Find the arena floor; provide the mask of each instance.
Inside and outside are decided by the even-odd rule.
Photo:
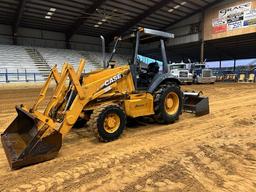
[[[93,135],[85,129],[75,129],[64,139],[62,149],[56,159],[11,172],[2,147],[0,147],[0,191],[107,191],[166,191],[179,192],[188,191],[197,192],[230,191],[256,192],[256,85],[250,84],[216,84],[214,85],[195,85],[182,88],[186,90],[202,90],[210,99],[211,114],[206,116],[197,118],[190,114],[183,114],[178,122],[167,126],[154,124],[127,128],[123,135],[119,140],[109,143],[100,143]],[[38,86],[34,88],[28,86],[23,89],[13,86],[0,87],[0,133],[5,129],[15,116],[14,106],[21,103],[31,105],[39,92]]]

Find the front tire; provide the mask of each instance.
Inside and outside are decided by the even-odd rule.
[[[118,138],[119,138],[126,126],[126,117],[125,113],[122,108],[119,105],[113,104],[109,105],[105,105],[101,106],[94,110],[92,114],[88,123],[88,124],[95,132],[99,140],[106,142],[112,141]]]
[[[180,90],[178,86],[174,85],[167,85],[169,86],[164,85],[160,85],[159,90],[158,88],[154,95],[154,100],[155,120],[158,122],[164,124],[169,124],[174,122],[179,119],[179,116],[182,112],[182,99],[183,95],[181,90]]]

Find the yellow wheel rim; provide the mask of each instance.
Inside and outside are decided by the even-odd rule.
[[[177,94],[173,92],[170,93],[169,92],[165,99],[165,104],[164,102],[166,112],[170,115],[174,115],[178,110],[179,106],[179,98]]]
[[[120,124],[121,120],[120,122],[120,118],[117,114],[113,113],[109,113],[111,114],[107,114],[106,118],[105,116],[104,124],[104,128],[107,133],[113,133],[119,128]]]

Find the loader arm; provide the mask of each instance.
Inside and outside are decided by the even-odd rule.
[[[49,116],[49,113],[53,107],[55,107],[62,99],[63,101],[63,92],[67,91],[66,90],[65,84],[68,76],[71,82],[72,82],[74,87],[78,94],[81,100],[85,98],[85,95],[83,91],[79,81],[82,70],[85,64],[84,60],[82,60],[79,66],[79,68],[77,74],[75,72],[72,66],[68,64],[64,65],[64,69],[60,78],[59,84],[57,86],[49,104],[47,106],[44,112],[44,115]]]
[[[45,98],[47,90],[48,90],[52,77],[55,79],[56,84],[59,84],[60,80],[60,76],[57,70],[57,65],[55,65],[51,71],[45,83],[44,83],[43,87],[40,92],[39,96],[36,102],[33,106],[31,110],[29,111],[32,112],[36,111],[38,107]]]
[[[44,112],[42,113],[36,110],[32,114],[43,123],[39,123],[37,128],[38,130],[42,129],[47,125],[48,127],[41,136],[43,138],[49,136],[53,131],[57,131],[62,134],[62,138],[68,133],[77,120],[82,111],[85,107],[87,103],[97,98],[114,89],[118,86],[118,81],[122,79],[127,77],[130,72],[129,67],[121,67],[117,69],[113,69],[113,73],[111,73],[105,76],[101,76],[87,84],[80,82],[81,73],[84,67],[85,61],[81,60],[77,73],[74,69],[70,64],[63,64],[62,72],[60,76],[57,75],[58,83],[53,95]],[[51,116],[51,110],[64,100],[68,90],[65,83],[68,77],[73,86],[72,90],[75,90],[77,94],[75,98],[72,102],[68,110],[66,111],[62,111],[63,115],[63,120],[59,127],[56,127],[56,121],[58,120]],[[121,78],[116,81],[111,83],[107,86],[103,86],[108,80],[114,77],[118,73]],[[43,94],[44,93],[48,84],[49,78],[48,79],[45,86],[42,90]],[[23,110],[30,112],[32,110],[27,110],[24,106]]]
[[[56,119],[53,119],[47,115],[37,110],[38,106],[44,99],[52,77],[53,76],[57,84],[56,90],[52,100],[48,105],[45,111],[48,112],[54,105],[63,100],[66,92],[70,88],[65,86],[66,78],[68,77],[79,94],[79,99],[84,99],[84,93],[80,84],[79,79],[84,66],[85,61],[81,59],[77,74],[74,70],[71,65],[64,64],[61,75],[58,74],[56,66],[54,67],[44,85],[36,102],[30,110],[23,105],[16,107],[18,115],[14,120],[1,135],[1,139],[7,158],[12,169],[17,169],[24,166],[48,160],[54,158],[58,153],[61,147],[62,141],[62,136],[60,132],[56,128]]]
[[[122,78],[112,83],[106,87],[102,87],[103,83],[105,82],[116,74],[116,73],[103,77],[100,78],[88,84],[83,85],[82,87],[82,91],[86,89],[85,97],[81,97],[78,90],[77,91],[78,93],[69,109],[66,113],[63,122],[60,127],[58,131],[62,134],[63,137],[68,133],[77,120],[82,111],[82,110],[86,109],[86,104],[87,104],[91,101],[115,89],[118,85],[118,81],[119,81],[124,78],[126,78],[130,71],[128,67],[123,69],[121,68],[119,72],[119,73],[122,77]],[[79,82],[78,82],[79,86],[77,87],[81,86]]]

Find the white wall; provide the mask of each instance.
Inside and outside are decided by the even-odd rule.
[[[173,46],[177,45],[190,43],[194,42],[198,42],[200,40],[201,36],[200,32],[198,33],[191,33],[191,25],[196,24],[201,22],[202,18],[202,14],[200,13],[199,13],[174,25],[170,27],[165,31],[167,31],[174,34],[176,38],[172,39],[171,39],[166,42],[166,46]],[[148,44],[141,49],[142,51],[146,51],[159,48],[160,44],[159,42],[156,42]]]
[[[63,33],[47,31],[35,29],[21,28],[19,28],[18,33],[17,43],[18,45],[33,46],[43,47],[60,48],[65,48],[65,36]]]
[[[10,35],[12,32],[11,26],[5,25],[0,24],[0,44],[12,44],[13,40],[12,41],[12,36]]]
[[[74,35],[71,39],[71,45],[72,49],[82,50],[91,51],[101,51],[101,42],[100,37],[94,37],[79,35]]]
[[[199,23],[201,24],[202,20],[202,13],[198,13],[170,27],[166,30],[168,31],[175,34],[175,38],[174,40],[170,40],[167,42],[167,46],[172,46],[176,45],[189,43],[196,42],[200,41],[202,37],[201,38],[202,25],[200,25],[200,29],[199,33],[191,33],[191,25]],[[222,2],[212,7],[211,8],[215,7],[215,6],[224,5],[228,3],[234,2],[237,0],[223,0]]]
[[[132,43],[125,42],[121,42],[119,41],[117,48],[117,54],[122,54],[131,55],[132,53],[133,48]],[[109,51],[112,51],[114,45],[113,41],[109,46]]]
[[[18,30],[17,44],[27,46],[44,47],[57,48],[61,48],[66,49],[65,35],[64,33],[48,31],[43,30],[26,28],[20,27]],[[100,37],[92,37],[90,36],[78,35],[77,34],[72,37],[70,42],[72,50],[73,49],[79,50],[94,51],[100,51],[102,50]],[[12,34],[12,30],[11,26],[5,25],[0,25],[0,44],[13,44]],[[118,47],[119,49],[119,53],[126,54],[130,53],[132,49],[131,48],[131,44],[129,43],[120,43]],[[109,49],[111,50],[112,45]]]
[[[194,25],[198,25],[202,20],[202,15],[203,14],[199,13],[174,25],[168,28],[167,30],[175,35],[175,39],[172,39],[167,42],[167,46],[171,46],[176,45],[183,44],[187,43],[196,42],[200,40],[200,32],[198,33],[195,33],[191,31],[191,26]],[[199,30],[199,31],[201,31],[200,27]]]

